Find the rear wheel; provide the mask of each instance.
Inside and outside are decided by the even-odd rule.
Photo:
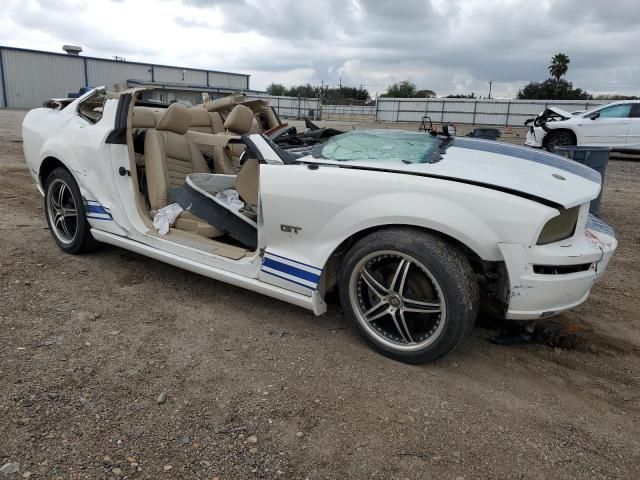
[[[546,143],[546,149],[550,152],[555,152],[555,148],[559,146],[572,146],[576,144],[575,140],[573,136],[570,132],[566,131],[552,131],[548,133],[548,137]]]
[[[50,231],[59,247],[65,252],[73,254],[90,251],[96,247],[96,242],[90,232],[90,226],[86,218],[84,206],[79,188],[73,176],[64,168],[57,168],[47,178],[45,188],[45,212]]]
[[[347,254],[344,260],[340,278],[340,293],[343,309],[354,322],[361,334],[374,349],[387,356],[408,363],[423,363],[435,360],[452,350],[470,329],[476,317],[478,308],[478,286],[467,258],[461,251],[438,236],[410,229],[394,229],[376,232],[359,241]]]

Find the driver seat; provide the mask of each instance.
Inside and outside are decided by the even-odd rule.
[[[184,184],[186,176],[192,173],[211,173],[198,147],[185,136],[190,124],[191,116],[189,109],[182,105],[174,103],[167,109],[158,122],[155,129],[151,129],[147,131],[144,142],[144,156],[149,204],[151,209],[149,213],[152,218],[157,210],[169,204],[169,193],[173,188],[180,187]],[[174,222],[174,228],[192,232],[210,238],[222,236],[223,232],[187,211],[183,211]]]

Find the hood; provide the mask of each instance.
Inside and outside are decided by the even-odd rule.
[[[395,161],[363,160],[340,161],[321,159],[321,163],[329,163],[349,167],[414,174],[459,181],[520,195],[542,203],[569,208],[585,203],[597,197],[600,190],[600,174],[591,168],[557,155],[524,147],[493,141],[457,137],[446,141],[448,145],[441,147],[441,160],[430,163],[404,163]],[[309,158],[309,161],[318,162],[318,159]]]
[[[558,107],[552,106],[546,108],[546,110],[548,110],[556,114],[566,118],[570,118],[574,115],[573,114],[569,112]],[[544,111],[540,116],[544,115]]]
[[[569,119],[573,117],[573,114],[562,109],[557,107],[552,106],[545,108],[545,110],[535,117],[530,118],[525,121],[523,125],[528,125],[532,123],[536,126],[544,126],[547,122],[560,121],[564,121]]]

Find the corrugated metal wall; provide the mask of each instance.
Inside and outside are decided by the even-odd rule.
[[[126,84],[127,80],[138,80],[150,82],[198,85],[209,85],[243,90],[249,88],[249,76],[241,74],[218,72],[186,68],[119,61],[36,51],[6,47],[0,47],[0,53],[2,57],[6,92],[2,92],[2,82],[0,82],[0,107],[19,108],[32,108],[40,106],[49,98],[67,97],[69,93],[77,93],[81,87],[105,85],[109,89],[116,83]],[[7,105],[3,104],[6,93]]]
[[[100,86],[105,86],[110,89],[116,83],[121,83],[125,84],[127,79],[132,79],[148,81],[152,81],[151,69],[151,65],[144,65],[121,62],[113,62],[90,59],[86,59],[87,64],[88,84],[93,87]]]
[[[525,120],[535,116],[541,112],[548,106],[557,106],[570,112],[578,110],[586,110],[608,102],[604,101],[586,101],[505,100],[485,99],[481,100],[469,99],[411,99],[382,97],[377,100],[375,115],[375,120],[394,122],[420,122],[423,116],[429,116],[435,123],[449,122],[465,124],[517,126],[522,125]]]
[[[41,105],[48,98],[65,97],[71,92],[76,92],[85,85],[83,58],[68,56],[55,56],[39,53],[2,49],[5,85],[8,104],[9,108],[30,108]]]
[[[205,71],[167,67],[162,67],[158,66],[154,68],[154,76],[155,82],[164,82],[177,83],[201,85],[206,85],[207,79],[207,74]]]
[[[3,87],[4,81],[3,74],[4,76],[3,67],[2,54],[2,50],[0,50],[0,107],[5,108],[6,108],[4,91]]]
[[[227,87],[241,89],[249,89],[249,78],[246,76],[232,75],[232,74],[217,72],[209,72],[209,85],[213,87]]]

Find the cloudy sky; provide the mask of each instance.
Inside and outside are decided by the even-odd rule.
[[[364,86],[373,94],[382,93],[391,82],[409,79],[420,87],[435,90],[438,95],[474,92],[485,97],[492,79],[494,97],[512,97],[527,80],[544,80],[551,55],[560,51],[570,56],[569,80],[593,93],[613,92],[640,95],[640,2],[634,0],[211,0],[0,0],[0,45],[59,51],[64,43],[81,45],[86,55],[108,57],[115,55],[131,60],[250,73],[252,89],[263,89],[271,82],[293,85],[307,82]]]

